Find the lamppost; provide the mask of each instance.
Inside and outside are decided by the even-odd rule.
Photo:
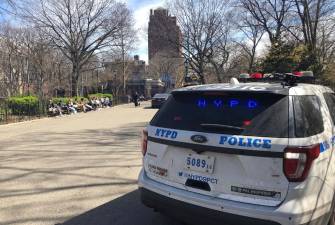
[[[184,80],[185,83],[190,82],[190,78],[188,74],[189,66],[189,60],[186,58],[184,62],[185,71]]]
[[[189,67],[190,51],[190,44],[189,39],[190,33],[189,35],[189,31],[188,29],[186,42],[187,49],[186,56],[184,64],[185,68],[185,74],[184,81],[187,82],[185,83],[190,82],[190,78],[188,74]]]
[[[99,71],[97,68],[96,72],[97,84],[97,94],[99,91],[99,81],[100,83],[99,78]]]

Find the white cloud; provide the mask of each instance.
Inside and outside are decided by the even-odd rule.
[[[155,9],[161,6],[164,6],[164,0],[154,0],[156,1],[151,1],[149,4],[140,6],[137,8],[133,9],[134,11],[135,27],[138,31],[138,37],[139,41],[137,47],[135,52],[134,50],[134,54],[138,54],[142,60],[145,60],[148,64],[148,45],[147,32],[150,13],[150,9]]]

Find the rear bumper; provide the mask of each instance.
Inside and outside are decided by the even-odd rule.
[[[142,203],[148,207],[153,208],[161,212],[186,222],[190,222],[193,224],[204,224],[209,225],[222,224],[223,221],[225,225],[281,225],[275,222],[258,219],[236,215],[222,212],[198,206],[170,198],[164,196],[151,191],[144,188],[140,188],[141,198]]]
[[[139,188],[141,192],[141,199],[143,204],[151,208],[154,208],[164,213],[175,217],[184,221],[196,221],[196,224],[202,224],[249,225],[308,225],[327,225],[325,222],[329,216],[328,214],[310,222],[308,221],[312,215],[302,211],[300,215],[289,213],[287,209],[283,210],[283,205],[276,207],[260,206],[215,198],[172,187],[155,181],[149,178],[142,170],[139,176]]]

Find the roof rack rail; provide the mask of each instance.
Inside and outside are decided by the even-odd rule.
[[[316,83],[316,81],[315,77],[311,76],[298,76],[291,73],[273,73],[261,78],[238,78],[238,81],[243,82],[263,82],[276,83],[280,82],[283,86],[288,86],[290,87],[295,86],[299,83],[303,83],[314,84]]]

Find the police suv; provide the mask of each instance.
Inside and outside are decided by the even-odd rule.
[[[162,108],[156,114],[144,132],[142,142],[143,168],[139,176],[139,186],[142,201],[145,205],[163,213],[172,215],[184,221],[200,224],[243,225],[308,225],[335,225],[334,207],[335,203],[335,160],[333,152],[335,148],[335,95],[331,89],[320,85],[292,82],[281,83],[269,81],[258,82],[215,84],[185,87],[174,91]]]

